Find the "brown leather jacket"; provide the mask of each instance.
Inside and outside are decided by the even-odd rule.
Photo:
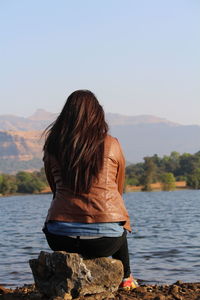
[[[125,172],[125,162],[121,147],[117,139],[109,135],[107,135],[105,139],[104,154],[104,162],[103,167],[99,175],[99,179],[92,186],[88,194],[75,194],[62,182],[61,173],[58,161],[51,155],[47,153],[44,153],[44,164],[46,175],[48,181],[54,196],[50,207],[48,213],[46,221],[53,220],[69,222],[96,223],[94,222],[117,222],[121,221],[124,222],[124,228],[131,231],[129,217],[122,198]]]

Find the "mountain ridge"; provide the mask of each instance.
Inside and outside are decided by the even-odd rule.
[[[141,162],[145,156],[151,156],[157,153],[159,156],[168,155],[173,151],[177,151],[181,154],[185,152],[193,154],[200,150],[200,125],[182,125],[165,119],[150,115],[130,116],[126,116],[119,114],[106,113],[106,119],[110,128],[110,133],[117,138],[118,138],[123,148],[126,160],[131,163]],[[16,172],[16,168],[27,169],[37,169],[40,164],[42,168],[42,149],[45,137],[41,137],[43,130],[54,121],[58,114],[45,111],[40,109],[27,118],[10,115],[0,115],[0,172],[4,172],[9,169],[9,172]],[[27,167],[30,160],[31,168]],[[15,167],[17,162],[19,162],[19,167]],[[9,165],[7,169],[4,166]]]
[[[39,130],[43,130],[50,124],[55,120],[59,113],[52,113],[47,111],[43,109],[37,109],[31,116],[27,117],[23,117],[12,115],[0,115],[0,130],[9,130],[24,131]],[[180,124],[170,121],[169,120],[152,115],[140,115],[132,116],[124,115],[116,113],[109,113],[109,112],[105,114],[106,119],[110,126],[119,125],[131,125],[145,123],[163,123],[167,124],[171,126],[179,126]]]

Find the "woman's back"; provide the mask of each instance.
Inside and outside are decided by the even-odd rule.
[[[72,222],[84,222],[88,223],[126,221],[127,223],[126,228],[130,231],[128,214],[125,208],[122,196],[124,181],[124,173],[125,161],[119,142],[114,138],[109,135],[105,136],[104,149],[104,160],[102,168],[97,179],[93,183],[90,189],[89,193],[74,193],[69,187],[66,182],[63,182],[61,174],[61,170],[58,160],[52,155],[45,152],[44,161],[45,170],[49,181],[55,195],[46,220],[54,220]]]

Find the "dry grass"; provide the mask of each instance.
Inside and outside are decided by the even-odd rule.
[[[141,191],[143,187],[144,186],[135,186],[127,185],[126,188],[126,192]],[[175,184],[176,190],[184,189],[187,188],[186,183],[185,181],[177,181]],[[162,183],[158,182],[156,183],[151,184],[151,189],[154,191],[158,191],[162,190]]]

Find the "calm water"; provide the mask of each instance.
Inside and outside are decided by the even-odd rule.
[[[124,196],[131,218],[133,229],[133,233],[128,235],[129,248],[132,271],[135,277],[151,283],[172,283],[179,279],[188,282],[200,282],[200,191],[188,191],[162,192],[158,192],[146,193],[142,192],[134,193],[129,193]],[[12,287],[26,283],[33,283],[33,278],[28,263],[28,259],[36,258],[41,250],[51,251],[48,246],[41,230],[51,199],[51,195],[37,195],[33,196],[17,196],[0,198],[0,284],[6,285]]]

